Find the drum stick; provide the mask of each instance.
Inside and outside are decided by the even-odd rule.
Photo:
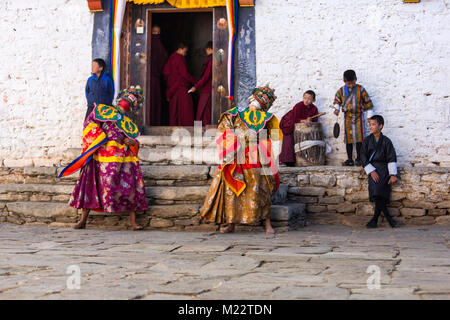
[[[317,118],[326,114],[326,112],[321,112],[323,113],[320,113],[309,118],[312,119]]]

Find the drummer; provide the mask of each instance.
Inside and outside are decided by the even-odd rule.
[[[303,95],[303,101],[298,103],[287,113],[281,118],[280,127],[283,133],[283,137],[282,150],[279,157],[280,164],[281,162],[288,166],[294,166],[295,164],[294,137],[295,123],[304,123],[310,127],[312,122],[318,122],[318,117],[311,119],[311,117],[318,114],[318,109],[314,104],[316,95],[314,91],[308,90]]]

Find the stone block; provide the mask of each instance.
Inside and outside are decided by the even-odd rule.
[[[31,167],[34,165],[32,159],[4,159],[3,161],[3,165],[6,167]]]
[[[449,193],[450,191],[450,187],[448,183],[435,183],[431,185],[431,190],[434,192]]]
[[[309,213],[317,213],[326,212],[327,210],[327,206],[323,205],[307,205],[306,207],[306,211]]]
[[[297,175],[297,185],[300,186],[304,186],[309,184],[310,182],[310,180],[309,175]]]
[[[16,193],[31,192],[35,193],[66,194],[71,194],[73,190],[74,186],[72,185],[60,185],[38,184],[0,184],[0,193]]]
[[[30,196],[30,201],[45,202],[50,202],[52,198],[50,196],[46,195],[35,194],[35,195]]]
[[[0,194],[0,201],[16,202],[19,201],[28,201],[29,199],[29,195],[27,194],[14,194],[9,193],[5,194]]]
[[[154,187],[147,187],[146,190],[147,196],[155,199],[164,200],[204,200],[205,197],[209,189],[209,186],[197,186],[175,187],[170,187],[156,186]]]
[[[391,195],[391,201],[395,201],[402,200],[406,198],[406,193],[400,192],[392,192]]]
[[[334,196],[330,197],[321,197],[317,200],[319,200],[319,204],[336,204],[343,203],[344,201],[344,197],[340,196]]]
[[[282,204],[286,202],[287,201],[288,185],[284,184],[280,184],[280,185],[276,193],[271,196],[271,203],[274,204]]]
[[[168,166],[156,165],[151,165],[149,166],[142,166],[142,171],[144,178],[159,180],[207,180],[208,178],[209,166],[199,165]]]
[[[329,196],[345,196],[345,188],[328,188],[326,191],[326,195]]]
[[[425,195],[422,193],[413,192],[409,192],[406,194],[406,198],[409,200],[416,201],[423,201],[425,199]]]
[[[184,205],[151,205],[146,212],[148,214],[152,217],[165,218],[165,219],[181,217],[191,217],[197,215],[199,212],[200,205],[196,204],[186,204]]]
[[[51,167],[54,165],[58,164],[59,161],[56,159],[46,159],[37,158],[33,159],[33,165],[36,167]]]
[[[358,191],[353,193],[345,195],[345,200],[352,202],[357,202],[366,201],[369,199],[369,195],[368,192],[364,191]]]
[[[305,204],[310,204],[317,203],[318,198],[316,197],[305,197],[297,196],[295,197],[294,197],[297,201]]]
[[[71,196],[72,195],[56,195],[52,197],[52,201],[55,202],[63,202],[67,203],[70,200]]]
[[[403,200],[402,203],[404,206],[405,207],[412,208],[429,209],[433,209],[437,206],[434,203],[422,201],[415,201],[407,200]]]
[[[421,176],[421,181],[428,182],[436,183],[437,184],[442,183],[446,183],[449,176],[449,174],[447,173],[440,174],[438,173],[434,173],[430,174],[425,174]]]
[[[359,179],[350,177],[344,177],[342,178],[338,178],[337,181],[337,186],[344,188],[360,188],[361,186],[361,181],[360,183]]]
[[[356,214],[358,216],[372,216],[374,213],[374,205],[371,203],[359,203],[358,205],[357,203]]]
[[[402,202],[398,201],[392,201],[387,204],[391,207],[399,208],[404,206],[403,205]]]
[[[432,225],[436,223],[435,218],[431,216],[422,216],[420,217],[413,217],[410,219],[408,219],[406,223],[409,225],[416,225],[420,226],[421,225]]]
[[[194,218],[188,219],[178,219],[174,221],[175,226],[186,226],[199,225],[200,223],[200,218],[198,217]]]
[[[326,190],[325,188],[321,187],[290,187],[288,191],[288,193],[289,193],[302,196],[322,196],[325,194]]]
[[[343,224],[344,216],[340,214],[336,213],[325,212],[321,212],[319,213],[314,213],[308,214],[308,222],[309,220],[311,224],[335,224],[340,225],[338,224]]]
[[[401,215],[405,217],[414,217],[425,216],[426,212],[426,210],[425,209],[409,208],[402,208],[401,210],[400,208]]]
[[[156,218],[152,218],[150,221],[150,227],[155,228],[163,228],[172,227],[174,224],[174,222],[170,220],[166,219]]]
[[[333,187],[336,183],[336,177],[333,175],[311,175],[310,180],[311,184],[314,186]]]
[[[25,167],[23,173],[24,171],[24,175],[37,176],[48,176],[55,177],[57,172],[56,167]]]
[[[77,213],[76,209],[70,207],[66,204],[62,203],[38,202],[13,202],[7,204],[7,209],[8,211],[21,216],[41,218],[67,217],[76,215]]]
[[[301,218],[303,216],[304,218],[305,205],[301,204],[291,204],[287,205],[272,205],[271,208],[271,220],[276,221],[289,221],[289,220]]]
[[[396,217],[400,216],[400,210],[397,208],[392,207],[388,207],[389,214],[394,217]]]
[[[450,215],[446,215],[444,216],[440,216],[435,218],[436,224],[445,225],[450,225]]]
[[[356,208],[357,205],[352,203],[345,202],[345,203],[334,205],[328,205],[328,210],[335,211],[342,213],[347,212],[355,212]]]
[[[447,209],[432,209],[428,211],[428,215],[433,216],[442,216],[446,215]]]
[[[448,208],[446,209],[450,208],[450,200],[446,201],[445,201],[437,203],[437,207],[441,209],[444,208]]]
[[[421,179],[421,177],[419,174],[413,173],[405,173],[400,175],[400,179],[406,183],[412,183],[416,184],[420,183]]]

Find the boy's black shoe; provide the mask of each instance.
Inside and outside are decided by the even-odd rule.
[[[354,163],[352,159],[350,159],[346,160],[344,163],[343,161],[343,166],[354,166]]]
[[[369,228],[377,228],[377,219],[373,218],[367,223],[366,227]]]
[[[393,228],[395,228],[399,226],[398,222],[393,219],[389,214],[387,217],[386,215],[386,219],[388,220],[389,225]]]
[[[355,165],[357,166],[361,166],[362,164],[360,159],[356,159],[355,161]]]

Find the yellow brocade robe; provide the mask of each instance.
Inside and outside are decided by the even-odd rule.
[[[247,127],[238,114],[225,113],[221,115],[218,127],[218,143],[219,159],[221,151],[224,155],[221,164],[214,174],[213,180],[203,205],[201,216],[206,222],[213,222],[217,224],[230,223],[243,224],[256,223],[270,216],[271,195],[278,188],[279,180],[276,165],[277,161],[273,160],[270,140],[259,137],[250,146],[249,135],[253,134],[256,138],[256,133]],[[276,117],[272,116],[265,124],[264,129],[267,129],[267,136],[273,140],[282,139],[282,134]],[[236,140],[241,142],[239,148],[229,148],[230,142],[224,149],[219,142],[220,136],[224,137],[226,132],[230,132],[231,139],[236,136]],[[249,160],[249,151],[255,143],[266,150],[269,156],[264,158],[257,152],[252,153],[254,161]],[[231,133],[234,130],[235,135]],[[242,160],[245,155],[245,161]]]

